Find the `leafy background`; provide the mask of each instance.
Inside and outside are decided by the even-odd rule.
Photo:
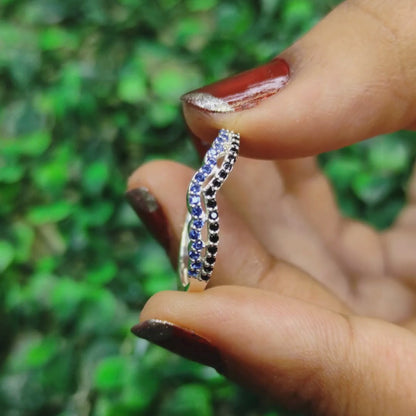
[[[213,370],[182,359],[134,337],[129,331],[146,299],[158,290],[172,288],[176,278],[161,250],[150,237],[124,200],[125,181],[131,171],[146,160],[163,157],[195,165],[196,156],[188,141],[178,102],[179,95],[193,88],[270,59],[318,21],[338,1],[276,0],[247,1],[215,0],[36,0],[0,0],[0,342],[0,409],[3,416],[38,415],[81,416],[168,415],[225,415],[280,416],[288,414],[223,379]],[[414,133],[400,133],[373,140],[320,157],[323,168],[334,182],[343,213],[366,220],[381,229],[389,225],[404,203],[404,186],[416,151]]]

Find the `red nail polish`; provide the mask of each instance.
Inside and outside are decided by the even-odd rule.
[[[219,353],[218,349],[213,346],[209,341],[192,331],[178,326],[169,322],[155,319],[151,319],[135,326],[131,329],[132,333],[141,338],[145,339],[170,351],[186,358],[214,368],[219,372],[223,374],[225,370],[224,363]]]
[[[165,249],[165,250],[169,251],[170,241],[169,230],[166,217],[162,209],[153,195],[149,191],[147,188],[142,187],[130,190],[126,193],[126,198],[136,213],[140,218],[148,229]]]
[[[289,79],[290,73],[288,64],[283,60],[278,57],[268,63],[258,67],[190,92],[181,97],[182,101],[195,107],[201,110],[219,113],[224,113],[245,110],[253,107],[264,99],[273,95],[285,86]]]

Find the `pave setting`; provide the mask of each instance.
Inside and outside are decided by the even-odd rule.
[[[189,185],[186,199],[188,211],[183,230],[180,248],[178,269],[180,280],[180,286],[185,289],[189,286],[190,278],[208,282],[213,272],[218,250],[220,223],[216,198],[216,194],[230,173],[238,156],[240,140],[239,134],[222,128],[205,156],[201,167],[194,175]]]

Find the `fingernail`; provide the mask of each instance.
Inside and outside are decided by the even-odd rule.
[[[252,108],[264,99],[276,93],[285,86],[289,79],[290,73],[288,64],[283,60],[278,57],[268,63],[258,67],[190,92],[181,97],[182,101],[195,107],[201,110],[218,113],[223,113],[239,111]]]
[[[215,368],[218,372],[223,374],[225,369],[224,363],[218,350],[206,339],[192,331],[178,326],[169,322],[155,319],[151,319],[135,326],[131,330],[133,334],[140,338],[145,339],[172,352],[182,356],[190,360]]]
[[[144,187],[133,189],[126,192],[126,198],[136,213],[148,229],[159,242],[166,250],[169,250],[170,239],[167,220],[163,211],[154,196],[150,193],[148,189]]]

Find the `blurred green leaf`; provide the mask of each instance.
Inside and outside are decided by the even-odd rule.
[[[109,178],[109,168],[108,163],[104,160],[98,160],[89,164],[84,171],[83,180],[84,187],[86,188],[87,192],[93,195],[97,195],[101,192]]]
[[[217,5],[217,0],[186,0],[187,7],[188,7],[190,11],[194,12],[199,11],[204,11],[208,10],[212,8]]]
[[[61,48],[72,48],[76,46],[76,42],[75,40],[74,33],[70,33],[62,28],[55,26],[45,28],[40,34],[39,39],[39,45],[41,49],[49,51]]]
[[[28,366],[32,368],[36,367],[38,368],[43,366],[55,356],[58,350],[59,343],[55,337],[48,337],[42,339],[34,345],[28,350],[25,358],[25,362]]]
[[[19,149],[20,153],[24,155],[31,156],[37,156],[43,153],[47,149],[50,144],[51,140],[50,134],[45,131],[38,131],[28,135],[20,138]]]
[[[165,289],[174,288],[176,284],[176,278],[166,257],[159,247],[151,246],[149,245],[146,251],[141,253],[142,256],[140,264],[140,270],[142,274],[142,282],[145,293],[150,296],[159,291]]]
[[[377,144],[371,147],[369,153],[369,160],[372,168],[383,173],[401,173],[409,167],[411,159],[411,154],[406,143],[400,140],[395,136],[383,136],[378,138],[377,139]]]
[[[220,33],[225,35],[230,38],[241,36],[250,29],[250,25],[255,22],[253,21],[255,14],[250,3],[246,2],[221,2],[216,10],[217,14],[217,29]]]
[[[107,201],[99,201],[80,207],[76,207],[75,213],[79,220],[82,225],[90,227],[99,226],[104,224],[109,221],[110,218],[114,211],[114,206],[111,202]]]
[[[58,3],[53,0],[38,0],[35,2],[30,2],[23,8],[22,13],[23,20],[29,23],[36,24],[55,24],[61,21],[70,14],[70,5],[65,2],[58,2]],[[75,3],[72,4],[74,7]]]
[[[60,221],[66,218],[71,214],[72,210],[72,204],[66,201],[58,201],[53,203],[45,205],[37,206],[30,208],[27,214],[27,219],[33,224],[37,225],[41,224],[52,223]]]
[[[157,72],[151,79],[152,83],[152,88],[155,94],[162,98],[167,100],[171,100],[177,102],[180,96],[188,91],[189,87],[189,76],[192,74],[184,69],[172,67],[166,67]]]
[[[379,203],[383,199],[391,192],[395,185],[394,180],[390,177],[378,176],[374,174],[366,172],[362,172],[356,176],[352,184],[352,188],[359,199],[367,204],[372,205]]]
[[[59,159],[49,161],[45,161],[41,166],[37,166],[33,173],[33,179],[38,188],[55,194],[62,190],[68,179],[69,169],[68,165]]]
[[[17,221],[13,224],[13,228],[12,228],[16,243],[15,246],[15,257],[18,262],[23,262],[28,261],[31,253],[32,246],[34,239],[34,232],[33,228],[29,225],[21,221]]]
[[[7,269],[12,262],[15,256],[15,250],[13,246],[8,242],[4,240],[0,240],[0,272],[2,272]]]
[[[124,305],[118,302],[114,295],[100,288],[95,288],[91,286],[87,286],[87,292],[85,295],[82,311],[79,311],[78,324],[78,330],[80,334],[86,334],[100,336],[105,334],[112,335],[126,330],[124,323],[126,317],[125,312]]]
[[[160,103],[155,102],[151,104],[149,111],[149,119],[153,126],[161,128],[166,127],[176,119],[180,116],[180,112],[177,105],[172,104],[164,102]]]
[[[339,189],[343,189],[351,186],[354,179],[356,175],[363,171],[363,163],[358,159],[350,157],[340,157],[331,159],[325,166],[325,172],[336,184]]]
[[[199,416],[211,416],[214,414],[211,402],[211,396],[209,391],[205,386],[196,384],[188,384],[177,388],[173,395],[164,402],[160,414],[162,416],[192,416],[197,414]]]
[[[143,76],[139,73],[133,73],[123,76],[120,80],[118,86],[118,96],[121,100],[132,104],[136,104],[144,100],[147,96],[147,89],[145,80]]]
[[[24,166],[16,164],[15,165],[15,161],[10,161],[9,160],[10,164],[1,165],[1,159],[0,161],[0,182],[9,183],[15,183],[22,179],[23,176],[25,171]]]
[[[307,0],[292,0],[285,3],[283,14],[284,18],[290,21],[291,20],[307,21],[311,18],[314,13],[314,8],[313,3]]]
[[[86,276],[87,281],[95,285],[103,285],[107,283],[113,279],[116,275],[117,271],[117,267],[115,263],[111,260],[107,260],[107,261],[103,263],[95,268],[89,271]]]
[[[85,286],[76,281],[69,278],[59,278],[56,282],[50,294],[51,307],[59,321],[63,322],[77,318],[77,312],[81,305],[81,304],[86,298],[88,294],[88,287]]]
[[[209,19],[203,20],[197,17],[190,17],[188,18],[183,18],[177,22],[176,26],[168,27],[164,35],[167,39],[164,41],[168,44],[172,44],[172,42],[185,46],[194,52],[200,51],[207,43],[212,33],[211,31],[212,21]]]
[[[9,155],[20,156],[22,155],[27,156],[38,156],[46,151],[51,142],[51,138],[49,133],[44,131],[38,131],[18,138],[4,139],[0,139],[0,151],[5,153]]]
[[[123,385],[123,381],[126,374],[128,370],[128,362],[124,357],[120,356],[114,356],[102,360],[98,365],[95,371],[94,378],[94,384],[97,389],[101,391],[112,391],[121,389]]]

